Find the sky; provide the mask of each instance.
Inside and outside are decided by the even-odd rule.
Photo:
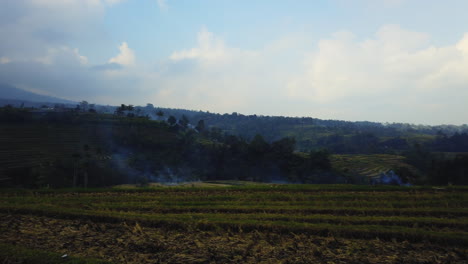
[[[79,101],[115,105],[125,104],[144,105],[151,103],[156,106],[226,113],[238,112],[244,114],[298,116],[356,121],[398,122],[431,125],[468,124],[468,0],[291,0],[1,0],[0,6],[0,81],[33,92]]]

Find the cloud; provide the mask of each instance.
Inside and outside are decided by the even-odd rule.
[[[168,8],[167,0],[156,0],[157,4],[160,9],[160,10],[167,11],[169,7]]]
[[[104,2],[108,5],[113,5],[121,3],[127,0],[104,0]]]
[[[204,28],[197,35],[197,46],[172,52],[169,61],[159,71],[157,77],[146,81],[157,88],[152,98],[154,102],[161,105],[224,112],[238,111],[248,113],[302,115],[337,119],[410,122],[438,124],[468,122],[460,120],[468,95],[468,34],[455,43],[445,46],[433,46],[429,34],[406,30],[397,25],[384,25],[370,38],[360,39],[351,32],[343,31],[332,34],[330,38],[320,39],[317,44],[298,56],[293,55],[302,40],[298,39],[288,40],[280,39],[257,50],[244,50],[231,47],[213,33]]]
[[[196,45],[175,50],[164,60],[146,64],[136,59],[135,52],[126,42],[121,42],[118,53],[101,61],[77,50],[77,39],[82,43],[101,43],[103,20],[107,8],[122,1],[114,0],[19,0],[0,2],[0,81],[24,88],[78,101],[83,100],[106,104],[143,104],[149,102],[161,106],[208,110],[210,111],[302,116],[356,120],[393,121],[436,123],[467,123],[468,77],[468,33],[449,44],[442,46],[433,44],[428,34],[410,31],[395,25],[384,25],[369,38],[361,38],[348,31],[339,31],[319,40],[309,32],[301,32],[295,36],[281,36],[259,48],[249,49],[235,47],[213,32],[203,27],[196,36]],[[387,4],[404,4],[404,1],[378,0]],[[167,2],[159,1],[161,10],[167,9]]]
[[[87,100],[95,102],[122,102],[133,97],[128,94],[128,88],[139,84],[138,75],[129,76],[134,73],[122,71],[118,74],[110,75],[107,71],[115,71],[122,66],[111,63],[101,67],[90,65],[90,60],[75,47],[72,43],[87,41],[90,45],[102,41],[102,21],[107,7],[123,2],[119,0],[19,0],[15,1],[0,1],[0,34],[3,38],[0,42],[0,82],[7,83],[32,91],[75,100]],[[115,57],[115,61],[124,65],[129,65],[135,63],[134,52],[122,43],[120,54]],[[125,99],[125,93],[130,97]]]
[[[84,65],[88,64],[88,58],[80,54],[78,49],[76,48],[73,49],[67,46],[62,46],[54,48],[48,48],[46,55],[34,58],[33,61],[39,62],[46,65],[55,64],[66,64],[71,63],[67,60],[72,60],[71,64],[75,62]]]
[[[114,63],[105,63],[107,64],[97,65],[90,68],[97,71],[109,71],[122,70],[123,68],[124,67],[120,64]]]
[[[309,55],[305,62],[305,71],[288,83],[288,96],[294,100],[304,100],[314,104],[344,105],[348,102],[354,102],[354,107],[348,111],[351,119],[357,119],[360,114],[364,116],[373,102],[380,102],[382,107],[392,105],[397,108],[392,119],[410,121],[405,115],[417,115],[419,120],[423,120],[430,116],[433,121],[436,117],[439,123],[445,120],[456,120],[460,110],[464,108],[463,100],[468,100],[468,33],[459,42],[452,45],[440,47],[431,46],[427,35],[422,33],[406,31],[395,25],[385,25],[376,33],[374,38],[359,40],[352,34],[348,32],[337,33],[330,38],[319,40],[318,51]]]
[[[173,52],[170,57],[171,60],[176,61],[187,59],[198,59],[208,61],[212,61],[226,59],[230,56],[232,52],[225,45],[223,40],[219,38],[215,38],[213,33],[209,32],[206,28],[202,28],[197,35],[197,42],[198,46],[192,49]]]
[[[151,97],[156,104],[167,106],[206,110],[222,112],[231,112],[238,111],[246,113],[273,111],[267,109],[273,104],[266,101],[277,100],[281,97],[281,85],[286,83],[287,76],[297,68],[285,62],[281,62],[286,51],[295,46],[283,45],[283,39],[274,42],[258,50],[245,50],[229,46],[222,39],[203,27],[197,34],[197,46],[173,52],[169,59],[158,71],[158,76],[153,78],[150,83],[155,87],[159,87]],[[290,52],[289,57],[293,58],[294,54]]]
[[[123,42],[119,47],[120,52],[117,56],[110,59],[109,58],[109,63],[116,63],[125,66],[131,66],[135,65],[135,54],[133,50],[129,48],[127,43]]]
[[[7,56],[13,60],[22,60],[41,55],[51,48],[57,48],[64,45],[71,46],[76,40],[94,42],[102,40],[102,20],[104,16],[106,8],[122,1],[110,0],[19,0],[15,1],[0,1],[0,35],[3,39],[0,43],[0,56]]]
[[[421,33],[406,31],[395,25],[383,26],[375,35],[375,38],[357,41],[351,33],[345,32],[335,34],[332,39],[324,39],[319,42],[319,51],[310,56],[306,61],[306,71],[302,76],[292,81],[289,85],[289,93],[291,97],[300,98],[306,98],[313,102],[330,102],[343,98],[363,96],[374,96],[392,93],[400,93],[402,88],[407,92],[418,90],[424,91],[445,90],[444,86],[437,86],[436,79],[444,79],[443,75],[456,72],[459,78],[464,78],[468,72],[462,72],[463,54],[464,40],[453,46],[439,48],[428,45],[428,36]]]

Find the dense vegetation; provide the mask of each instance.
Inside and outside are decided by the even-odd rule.
[[[249,142],[239,137],[222,133],[218,130],[205,130],[201,121],[195,129],[190,128],[187,121],[152,121],[145,117],[123,116],[123,110],[118,110],[114,115],[77,111],[54,112],[48,111],[32,111],[7,107],[0,110],[0,118],[2,122],[1,139],[3,144],[0,150],[0,162],[5,183],[15,186],[33,187],[88,186],[104,186],[127,182],[144,184],[150,181],[175,182],[201,180],[228,179],[262,181],[333,182],[336,178],[331,171],[329,156],[327,151],[314,151],[306,155],[295,152],[295,140],[290,138],[284,138],[268,144],[260,134]]]
[[[427,187],[381,187],[346,185],[285,185],[265,184],[245,185],[241,182],[214,182],[210,187],[194,184],[183,187],[157,187],[153,188],[81,190],[41,190],[37,191],[7,190],[1,193],[0,206],[0,242],[21,245],[30,249],[45,250],[73,256],[98,258],[115,263],[198,263],[217,262],[221,263],[296,262],[323,262],[339,260],[344,263],[462,263],[467,257],[468,233],[466,206],[468,202],[467,189],[463,187],[451,187],[443,189]]]
[[[468,125],[455,126],[449,125],[432,126],[396,123],[382,123],[362,121],[355,122],[335,120],[324,120],[308,117],[259,116],[255,115],[243,115],[238,113],[226,114],[218,114],[206,112],[163,108],[155,108],[150,104],[145,107],[135,107],[141,114],[156,118],[159,117],[154,113],[163,112],[166,117],[173,116],[177,118],[184,116],[191,120],[204,120],[206,125],[216,127],[230,134],[238,135],[250,140],[257,134],[261,134],[267,142],[271,142],[286,137],[295,137],[297,145],[297,150],[306,150],[326,148],[336,154],[348,154],[357,153],[362,154],[383,153],[392,154],[412,148],[415,143],[427,144],[434,151],[453,151],[464,152],[468,151]],[[433,141],[437,139],[437,144]]]
[[[178,118],[152,106],[143,108],[124,105],[113,109],[113,114],[101,112],[109,111],[85,102],[73,108],[58,105],[36,109],[7,106],[0,109],[0,120],[2,128],[0,132],[0,184],[6,186],[45,187],[84,186],[89,187],[106,186],[122,183],[175,182],[205,180],[245,180],[266,182],[317,183],[373,183],[372,179],[389,170],[394,170],[404,183],[444,185],[448,184],[468,184],[468,154],[468,134],[464,132],[465,127],[440,127],[436,134],[433,128],[414,128],[365,122],[324,121],[316,119],[244,116],[236,114],[230,115],[220,115],[182,110],[169,110],[169,113],[191,113],[191,118],[202,117],[208,118],[192,121],[184,114]],[[341,162],[343,155],[351,155],[352,162]],[[250,136],[253,130],[265,133]],[[441,131],[454,132],[448,136]],[[278,135],[291,135],[282,138]],[[227,123],[232,127],[226,129]],[[297,137],[303,140],[298,143]],[[218,124],[222,129],[212,124]]]

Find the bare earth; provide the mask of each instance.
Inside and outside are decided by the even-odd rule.
[[[212,232],[195,230],[189,232],[159,228],[149,228],[138,225],[96,223],[86,220],[66,220],[37,216],[0,214],[0,243],[6,243],[82,257],[92,257],[107,260],[113,263],[467,263],[468,250],[464,248],[418,243],[381,241],[377,239],[369,240],[348,239],[329,237],[319,237],[301,234],[279,234],[268,232],[233,232],[222,230]]]

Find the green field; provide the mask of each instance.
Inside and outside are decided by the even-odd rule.
[[[400,168],[405,168],[415,174],[418,174],[418,170],[405,162],[405,157],[403,156],[384,154],[368,154],[370,155],[362,154],[337,154],[331,156],[331,163],[333,168],[342,172],[345,172],[349,174],[362,176],[366,178],[374,178],[383,173]]]
[[[0,240],[2,263],[37,263],[30,256],[41,254],[52,263],[96,263],[94,259],[116,263],[326,263],[465,263],[468,253],[468,187],[433,188],[429,187],[381,187],[342,185],[294,185],[248,184],[240,182],[211,182],[172,187],[133,188],[91,189],[26,190],[10,189],[3,190],[0,195]],[[70,255],[65,260],[59,257],[64,254]]]

